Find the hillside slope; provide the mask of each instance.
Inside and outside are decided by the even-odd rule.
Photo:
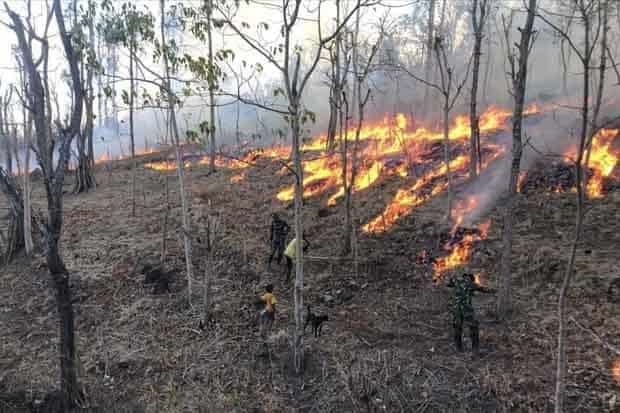
[[[441,196],[415,210],[382,235],[359,234],[359,255],[362,262],[357,272],[350,261],[340,263],[311,259],[306,266],[306,299],[317,312],[330,315],[320,339],[306,335],[306,375],[297,379],[290,370],[289,335],[294,325],[291,285],[285,285],[281,267],[267,271],[269,215],[277,209],[292,223],[292,207],[275,199],[277,192],[292,181],[277,162],[260,158],[232,185],[230,181],[239,171],[222,170],[210,177],[202,166],[191,168],[188,174],[197,232],[203,232],[208,200],[221,217],[221,230],[217,245],[217,269],[213,284],[215,324],[200,331],[202,281],[205,270],[204,236],[196,233],[194,307],[187,305],[182,245],[179,240],[180,210],[174,172],[160,172],[140,167],[137,217],[131,217],[130,172],[121,167],[100,174],[96,192],[66,198],[62,252],[71,273],[76,300],[78,348],[91,411],[164,412],[298,411],[307,412],[377,411],[476,412],[503,411],[548,411],[552,405],[557,322],[556,313],[557,293],[574,222],[574,194],[534,192],[519,196],[516,213],[514,282],[515,314],[505,325],[493,322],[494,295],[475,297],[481,323],[481,357],[455,353],[451,340],[451,320],[446,308],[451,291],[432,281],[433,265],[415,258],[421,250],[435,248],[443,231],[437,223],[444,200]],[[58,385],[56,309],[42,257],[21,258],[1,270],[0,411],[29,411],[29,405],[42,405],[43,396]],[[576,283],[570,293],[571,317],[612,345],[620,348],[620,293],[608,295],[609,284],[620,276],[617,264],[620,241],[620,190],[589,203],[583,241],[578,250]],[[569,335],[568,407],[573,411],[614,411],[610,401],[620,398],[620,358],[598,344],[589,333],[572,322]],[[313,257],[335,257],[340,248],[342,203],[326,208],[327,195],[306,200],[305,221]],[[143,286],[142,263],[157,261],[161,252],[163,219],[166,208],[164,179],[169,179],[171,207],[166,267],[176,273],[170,294],[156,295]],[[481,274],[481,283],[494,286],[501,234],[501,203],[485,217],[492,219],[487,239],[476,244],[469,267]],[[266,282],[274,282],[280,308],[267,352],[260,341],[251,303]],[[382,183],[355,194],[358,216],[365,222],[382,211],[399,186],[397,177],[388,177]],[[536,260],[550,268],[539,272]]]

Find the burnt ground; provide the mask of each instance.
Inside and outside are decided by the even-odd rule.
[[[274,200],[278,189],[292,181],[273,163],[260,159],[239,184],[230,184],[229,179],[239,172],[223,170],[210,177],[201,166],[187,172],[196,227],[194,306],[189,307],[180,232],[180,208],[174,172],[162,173],[140,168],[137,217],[131,217],[130,173],[122,163],[98,174],[99,187],[94,193],[66,196],[62,252],[72,276],[81,376],[89,403],[85,411],[168,412],[201,411],[206,412],[285,411],[318,412],[370,411],[439,412],[543,411],[552,410],[557,326],[557,297],[574,225],[574,194],[529,191],[517,201],[513,286],[515,312],[508,322],[495,322],[494,295],[480,295],[475,300],[481,324],[481,356],[454,353],[447,307],[450,291],[431,282],[432,267],[415,260],[419,250],[436,248],[443,198],[422,206],[382,236],[359,236],[359,256],[364,261],[356,273],[350,262],[332,265],[311,261],[306,264],[306,299],[316,311],[330,316],[319,339],[306,334],[306,374],[298,379],[291,371],[289,334],[294,326],[292,288],[284,283],[281,268],[267,272],[269,213],[280,209],[292,223],[292,207]],[[2,345],[0,349],[0,411],[26,411],[43,404],[44,396],[58,386],[57,323],[53,293],[41,256],[19,259],[1,270],[0,287]],[[570,316],[612,345],[620,346],[620,297],[607,294],[611,281],[619,277],[620,217],[620,190],[589,202],[583,241],[577,252],[577,274],[570,295]],[[613,380],[612,367],[620,358],[599,344],[590,333],[571,322],[569,334],[568,410],[573,411],[619,411],[620,382]],[[339,250],[342,204],[324,211],[327,195],[307,200],[305,222],[313,256],[335,256]],[[205,330],[200,330],[202,283],[205,272],[204,217],[208,199],[222,218],[216,249],[217,270],[213,280],[214,322]],[[166,269],[174,273],[170,293],[154,295],[141,273],[143,262],[156,262],[161,251],[165,177],[169,175],[171,208]],[[497,208],[484,217],[493,219],[488,239],[477,244],[469,268],[483,272],[482,283],[494,287],[501,240],[501,208]],[[267,351],[259,339],[251,304],[267,281],[275,282],[279,311]],[[397,178],[390,177],[382,184],[356,195],[359,217],[364,220],[380,212],[398,188]]]

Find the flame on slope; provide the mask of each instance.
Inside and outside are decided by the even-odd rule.
[[[338,160],[336,154],[328,157],[322,157],[315,159],[304,161],[303,165],[304,171],[304,179],[303,183],[304,191],[304,197],[317,195],[328,189],[336,187],[340,180],[338,166]],[[277,198],[281,201],[291,201],[294,197],[294,186],[289,186],[277,194]]]
[[[612,143],[614,139],[620,132],[618,129],[602,129],[598,134],[593,137],[590,153],[589,167],[594,171],[587,184],[587,193],[590,198],[598,198],[602,196],[603,186],[603,179],[611,174],[615,167],[618,161],[618,156],[612,153]]]
[[[615,381],[620,384],[620,359],[617,359],[613,362],[611,370],[612,374],[612,375]]]
[[[217,167],[235,170],[240,170],[248,168],[257,158],[262,156],[270,158],[281,158],[285,156],[286,148],[278,147],[273,147],[265,150],[261,149],[250,151],[242,158],[238,159],[231,157],[227,157],[219,155],[215,158],[215,164]],[[156,162],[148,163],[144,165],[147,168],[159,171],[170,171],[176,169],[176,161],[162,161],[160,162]],[[194,162],[200,165],[210,165],[210,156],[207,155]],[[191,161],[184,162],[185,168],[190,166],[194,163]],[[243,178],[239,178],[241,181]]]
[[[362,172],[355,180],[355,184],[353,188],[352,187],[353,192],[358,192],[365,189],[369,187],[381,176],[381,172],[383,167],[383,161],[373,161],[370,167],[362,171]],[[342,185],[342,181],[341,177],[339,181],[340,187],[338,192],[330,197],[328,201],[328,205],[331,206],[335,205],[338,199],[344,195],[344,189]]]
[[[380,233],[390,228],[400,217],[409,213],[417,206],[443,191],[447,186],[447,182],[443,181],[434,184],[430,192],[421,190],[428,189],[428,185],[435,179],[446,175],[447,168],[445,163],[436,167],[424,175],[419,179],[408,189],[399,189],[394,198],[382,213],[363,226],[363,230],[367,232]],[[451,170],[464,169],[468,164],[468,156],[462,155],[451,161]]]
[[[435,281],[441,278],[445,272],[462,266],[469,262],[474,244],[476,242],[487,238],[488,232],[491,222],[490,220],[478,225],[478,234],[466,234],[454,247],[449,241],[443,248],[449,252],[448,256],[441,257],[433,264],[434,270],[433,280]]]
[[[420,127],[410,130],[410,121],[405,114],[398,114],[393,118],[386,116],[379,122],[369,124],[361,129],[359,134],[360,150],[359,158],[369,160],[366,166],[361,166],[352,192],[357,192],[369,187],[379,179],[382,171],[403,177],[407,176],[407,165],[401,164],[395,167],[387,167],[385,158],[390,155],[406,153],[419,163],[429,162],[433,159],[425,159],[420,155],[429,144],[437,143],[443,139],[443,133]],[[330,155],[329,161],[311,160],[303,162],[304,172],[304,197],[317,195],[339,186],[338,191],[328,199],[328,205],[333,206],[344,194],[342,178],[341,161],[337,155]],[[511,115],[510,111],[493,107],[482,114],[480,120],[480,133],[486,133],[506,128],[506,121]],[[470,128],[468,115],[460,115],[455,118],[454,123],[449,132],[449,139],[455,141],[465,141],[469,138]],[[302,150],[322,150],[325,146],[326,138],[323,134],[305,146]],[[278,193],[277,198],[282,201],[291,201],[294,195],[294,186],[289,186]],[[418,199],[412,199],[402,191],[398,196],[404,203],[419,204]],[[352,144],[355,138],[355,132],[352,128],[346,133]],[[433,189],[434,194],[446,189],[440,186]],[[539,108],[531,107],[527,113],[537,113]]]
[[[378,143],[380,152],[384,154],[397,152],[402,150],[402,144],[418,141],[437,141],[443,139],[443,133],[439,131],[432,131],[425,127],[419,127],[409,131],[412,122],[406,115],[399,113],[393,118],[386,115],[381,121],[368,124],[361,129],[359,139],[361,141],[372,140]],[[481,134],[508,128],[507,121],[513,113],[509,110],[496,107],[491,107],[480,115],[479,125]],[[454,119],[454,124],[449,131],[449,140],[461,140],[469,138],[470,132],[469,115],[459,115]],[[321,135],[308,144],[303,146],[302,150],[324,150],[327,139],[326,135]],[[540,112],[540,108],[535,104],[527,107],[524,113],[526,115],[532,115]],[[351,143],[355,137],[355,128],[351,127],[346,133]]]

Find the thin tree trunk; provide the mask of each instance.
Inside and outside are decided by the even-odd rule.
[[[490,38],[491,37],[488,32],[485,39],[487,39],[486,44],[486,53],[487,55],[485,67],[485,71],[483,83],[483,101],[485,106],[488,106],[488,95],[489,93],[488,88],[491,69],[492,63],[491,55],[492,49],[491,45],[492,45]],[[480,153],[478,154],[479,165],[481,165]],[[478,150],[480,146],[478,142]],[[487,24],[487,29],[489,26]],[[479,166],[479,171],[481,169]]]
[[[425,65],[425,80],[430,81],[432,71],[433,51],[433,46],[435,38],[434,28],[435,14],[436,0],[429,0],[429,4],[427,26],[426,48]],[[429,102],[431,89],[429,86],[425,86],[424,99],[424,107],[426,108],[430,107]],[[423,115],[427,115],[427,110],[425,110]]]
[[[132,165],[132,209],[131,216],[136,217],[136,172],[137,166],[135,150],[134,129],[134,94],[135,90],[134,69],[135,38],[131,39],[129,54],[129,69],[130,81],[129,104],[129,122]]]
[[[92,116],[95,97],[93,82],[94,68],[89,68],[89,78],[88,82],[90,94],[89,99],[90,99],[91,115],[90,128],[87,134],[88,158],[89,172],[92,188],[96,187],[96,182],[94,174],[95,161],[93,132],[94,130],[94,116]],[[99,51],[96,47],[96,37],[94,27],[94,16],[90,16],[89,21],[89,34],[91,49]],[[101,86],[101,75],[98,73],[98,103],[99,115],[98,122],[101,123],[101,97],[102,93]],[[99,52],[96,56],[100,56]]]
[[[609,3],[605,1],[600,4],[604,8],[603,13],[603,31],[601,41],[600,61],[599,72],[598,86],[596,94],[596,99],[594,103],[592,118],[590,122],[591,126],[589,129],[588,138],[585,151],[586,151],[584,166],[584,170],[587,171],[589,167],[590,158],[593,139],[597,132],[598,126],[598,119],[600,112],[604,90],[607,52],[608,26],[608,21]],[[584,188],[587,186],[588,178],[584,175]],[[584,194],[588,193],[584,189]]]
[[[511,273],[512,253],[514,203],[517,190],[517,183],[520,170],[520,165],[522,153],[522,124],[528,64],[536,5],[536,0],[529,0],[528,14],[524,29],[520,30],[521,36],[519,47],[518,72],[514,74],[514,55],[509,55],[509,59],[513,68],[512,77],[514,100],[513,127],[513,140],[511,172],[508,190],[508,198],[504,216],[503,243],[500,271],[497,311],[499,319],[506,317],[511,309],[511,297],[512,293],[511,284]],[[507,46],[510,47],[509,37],[506,33]]]
[[[164,19],[165,13],[165,0],[160,0],[161,14],[161,37],[163,53],[162,54],[164,63],[165,77],[169,108],[170,122],[174,140],[177,169],[177,173],[179,181],[182,212],[182,224],[188,286],[188,302],[191,307],[192,299],[192,287],[193,273],[192,252],[190,220],[187,195],[185,190],[184,179],[184,167],[180,144],[180,137],[175,110],[176,98],[173,94],[171,89],[170,72],[168,61]]]
[[[237,101],[236,107],[236,111],[235,132],[235,136],[238,147],[240,148],[242,144],[241,140],[240,131],[240,103],[241,102]]]
[[[566,310],[568,294],[574,274],[574,268],[576,252],[581,236],[583,221],[583,203],[584,199],[583,188],[583,157],[588,134],[588,126],[590,89],[590,62],[591,58],[590,45],[590,19],[584,14],[584,34],[583,77],[582,114],[581,122],[580,139],[577,156],[576,167],[577,207],[574,237],[570,251],[569,259],[559,295],[558,307],[559,319],[555,399],[555,413],[563,413],[565,400],[567,359],[566,352],[567,330]]]
[[[210,118],[209,122],[210,148],[210,156],[209,173],[215,173],[215,164],[216,142],[215,134],[216,130],[215,123],[215,100],[214,95],[217,81],[213,55],[212,28],[212,15],[213,7],[212,0],[207,0],[207,27],[208,49],[209,71],[209,82],[208,80],[209,92]]]
[[[293,165],[295,173],[294,216],[295,236],[297,240],[295,258],[296,269],[294,291],[295,334],[294,341],[294,365],[296,373],[302,374],[304,366],[303,331],[304,320],[303,315],[304,304],[303,289],[304,282],[303,261],[303,209],[303,172],[300,149],[300,125],[299,102],[296,100],[291,103],[291,121],[293,156]]]
[[[80,391],[78,383],[76,364],[75,326],[72,302],[72,295],[69,283],[69,275],[59,254],[57,242],[54,235],[49,234],[46,243],[46,250],[47,263],[55,285],[57,302],[57,307],[60,319],[60,351],[61,385],[66,400],[64,408],[66,409],[76,404],[80,397]]]
[[[446,166],[447,190],[447,209],[446,220],[449,220],[451,216],[453,197],[452,181],[450,165],[450,153],[451,153],[449,137],[449,115],[450,111],[449,106],[449,97],[447,94],[444,98],[443,113],[443,129],[444,151],[444,159]]]
[[[470,156],[469,173],[470,179],[474,179],[477,175],[478,157],[479,150],[478,146],[480,139],[479,119],[477,107],[478,93],[478,84],[482,43],[485,20],[486,14],[487,0],[483,0],[479,7],[479,0],[474,0],[472,7],[472,23],[474,31],[474,37],[473,66],[470,109]]]
[[[32,253],[34,246],[32,236],[32,225],[31,202],[30,162],[31,156],[30,151],[32,128],[32,123],[31,118],[24,107],[24,119],[26,123],[24,128],[25,164],[23,179],[24,219],[24,237],[26,253],[28,256]]]
[[[348,166],[348,154],[349,150],[348,145],[348,130],[349,108],[348,101],[343,96],[344,112],[340,108],[340,135],[342,138],[342,153],[343,165],[342,174],[343,186],[345,197],[345,214],[343,240],[343,255],[348,255],[351,251],[351,230],[352,226],[351,215],[351,186],[348,178],[348,174],[347,170]]]
[[[326,149],[331,152],[334,149],[336,133],[338,121],[338,115],[340,106],[341,90],[341,77],[340,56],[341,36],[338,35],[335,42],[335,52],[332,57],[332,80],[330,90],[330,114],[327,133]],[[340,26],[340,0],[336,0],[336,25]]]

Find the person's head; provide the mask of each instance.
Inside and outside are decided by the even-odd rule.
[[[462,277],[466,280],[472,283],[474,283],[475,282],[475,278],[473,274],[471,273],[464,273]]]
[[[275,221],[279,221],[280,219],[279,215],[277,214],[279,213],[275,213],[275,212],[270,215],[272,215],[272,219]]]
[[[269,293],[273,293],[273,288],[274,288],[273,284],[268,284],[267,286],[266,284],[265,290]]]

